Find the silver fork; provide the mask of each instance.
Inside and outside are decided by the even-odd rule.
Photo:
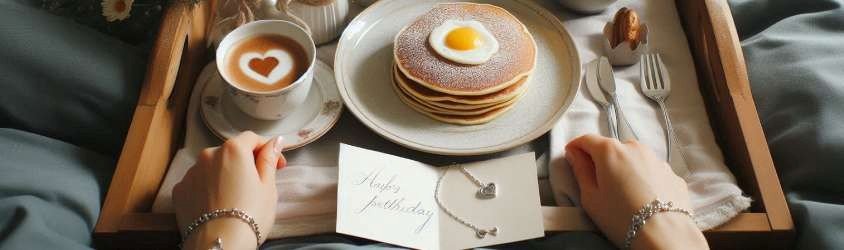
[[[657,102],[660,107],[665,123],[665,128],[667,135],[667,157],[674,172],[679,176],[685,178],[689,173],[683,152],[677,148],[678,141],[673,128],[665,102],[669,95],[671,90],[671,82],[666,68],[659,54],[657,53],[643,55],[640,60],[640,78],[641,88],[644,95]]]

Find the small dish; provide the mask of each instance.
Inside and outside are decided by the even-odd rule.
[[[618,0],[558,0],[559,3],[565,7],[579,13],[588,14],[594,14],[602,12],[607,8]]]
[[[612,36],[614,24],[613,22],[608,22],[603,29],[604,38],[603,39],[603,47],[610,63],[614,66],[628,66],[639,62],[641,55],[647,52],[648,42],[648,26],[645,24],[640,24],[640,32],[642,32],[639,36],[639,45],[634,49],[630,49],[630,41],[625,41],[613,48],[611,47],[610,38]]]
[[[251,130],[257,134],[267,137],[272,137],[280,135],[284,137],[284,151],[296,149],[316,140],[330,130],[338,120],[342,111],[343,103],[339,94],[333,72],[330,67],[320,61],[316,61],[313,84],[304,103],[295,111],[287,117],[275,121],[255,119],[239,110],[232,102],[227,86],[215,68],[213,77],[202,90],[200,112],[202,119],[211,132],[222,140],[231,138],[246,130]]]

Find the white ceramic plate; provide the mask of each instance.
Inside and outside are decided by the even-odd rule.
[[[340,117],[342,109],[342,104],[331,69],[325,64],[317,60],[315,67],[313,84],[305,101],[296,111],[283,119],[276,121],[259,120],[251,117],[239,110],[228,97],[226,84],[217,72],[216,68],[210,71],[214,76],[210,77],[201,94],[202,101],[201,108],[202,119],[213,134],[224,140],[231,138],[246,130],[251,130],[260,135],[267,137],[273,137],[279,135],[284,136],[284,151],[296,149],[316,140],[330,130]]]
[[[490,122],[482,125],[466,126],[447,124],[428,118],[402,103],[391,88],[391,72],[393,39],[399,30],[432,8],[435,3],[453,1],[415,0],[392,0],[377,2],[358,15],[348,26],[341,37],[335,57],[335,73],[340,93],[350,111],[370,128],[387,139],[410,148],[426,152],[445,155],[476,155],[502,151],[530,141],[547,132],[563,114],[575,97],[580,77],[580,63],[575,46],[570,36],[558,19],[541,7],[527,0],[483,0],[467,2],[487,3],[503,7],[524,23],[533,35],[538,47],[537,66],[528,83],[529,87],[527,92],[510,111]]]

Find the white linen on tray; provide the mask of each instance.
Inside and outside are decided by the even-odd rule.
[[[584,63],[594,59],[601,49],[599,33],[605,20],[610,18],[614,10],[623,6],[633,6],[641,14],[644,21],[652,22],[651,47],[662,53],[669,67],[675,87],[669,105],[673,108],[672,117],[679,136],[683,142],[692,174],[689,179],[699,226],[707,228],[721,224],[749,205],[750,200],[742,196],[732,176],[723,164],[723,158],[714,140],[697,86],[695,75],[686,41],[678,22],[673,0],[646,0],[648,6],[632,1],[622,1],[601,15],[579,17],[561,13],[556,1],[538,1],[561,17],[578,46],[581,59]],[[336,194],[337,160],[340,142],[407,157],[427,162],[436,162],[437,157],[409,150],[380,138],[346,112],[335,128],[319,140],[305,147],[286,153],[288,167],[278,172],[279,205],[277,209],[277,221],[268,238],[275,238],[333,232],[336,207]],[[576,198],[577,190],[563,156],[564,145],[572,138],[580,134],[601,132],[607,134],[603,118],[598,117],[598,107],[581,91],[576,98],[568,112],[551,132],[551,181],[557,203],[562,206],[570,206],[569,194]],[[193,165],[197,152],[206,147],[215,146],[220,143],[203,124],[197,108],[198,94],[204,83],[198,82],[193,91],[188,109],[187,127],[188,135],[183,149],[179,150],[170,166],[153,205],[153,212],[173,212],[171,191],[174,185],[181,180],[188,168]],[[632,84],[638,84],[637,65],[616,72],[616,76],[625,112],[644,143],[651,146],[659,154],[664,154],[665,150],[662,128],[654,106],[638,92]],[[495,157],[533,151],[539,156],[537,166],[545,166],[548,149],[541,143],[534,142],[489,157]],[[336,42],[318,47],[317,58],[332,66]],[[542,167],[539,172],[542,177],[548,172]],[[361,10],[353,5],[353,15]]]
[[[660,53],[670,73],[672,89],[668,102],[670,116],[691,173],[686,180],[689,186],[697,226],[705,230],[723,224],[750,205],[751,200],[743,195],[731,173],[724,164],[724,159],[713,135],[698,84],[693,62],[686,38],[673,0],[653,0],[643,1],[623,0],[614,4],[604,13],[584,18],[563,18],[565,26],[571,34],[577,46],[581,61],[584,65],[603,54],[602,39],[602,30],[607,21],[611,20],[616,10],[624,6],[631,7],[639,13],[640,20],[649,26],[649,51]],[[578,204],[579,194],[569,166],[565,159],[564,146],[571,140],[583,134],[594,133],[608,136],[605,119],[606,114],[592,99],[584,85],[569,109],[551,132],[551,163],[549,167],[550,179],[556,200],[559,205]],[[620,102],[626,117],[638,135],[640,142],[648,146],[665,159],[666,153],[666,142],[662,117],[657,105],[640,92],[639,64],[631,66],[614,68]]]

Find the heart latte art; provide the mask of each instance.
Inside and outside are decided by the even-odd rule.
[[[271,57],[262,59],[254,58],[250,59],[248,65],[251,69],[260,74],[264,76],[268,76],[271,72],[278,64],[278,59]]]
[[[243,39],[233,46],[226,56],[226,69],[230,79],[234,84],[246,90],[264,92],[277,90],[287,87],[297,80],[308,67],[307,57],[303,48],[292,39],[279,35],[259,35]]]
[[[271,85],[292,73],[293,65],[293,60],[288,52],[280,50],[270,50],[263,54],[264,55],[255,52],[245,53],[240,57],[239,64],[240,68],[247,76],[264,84]]]

